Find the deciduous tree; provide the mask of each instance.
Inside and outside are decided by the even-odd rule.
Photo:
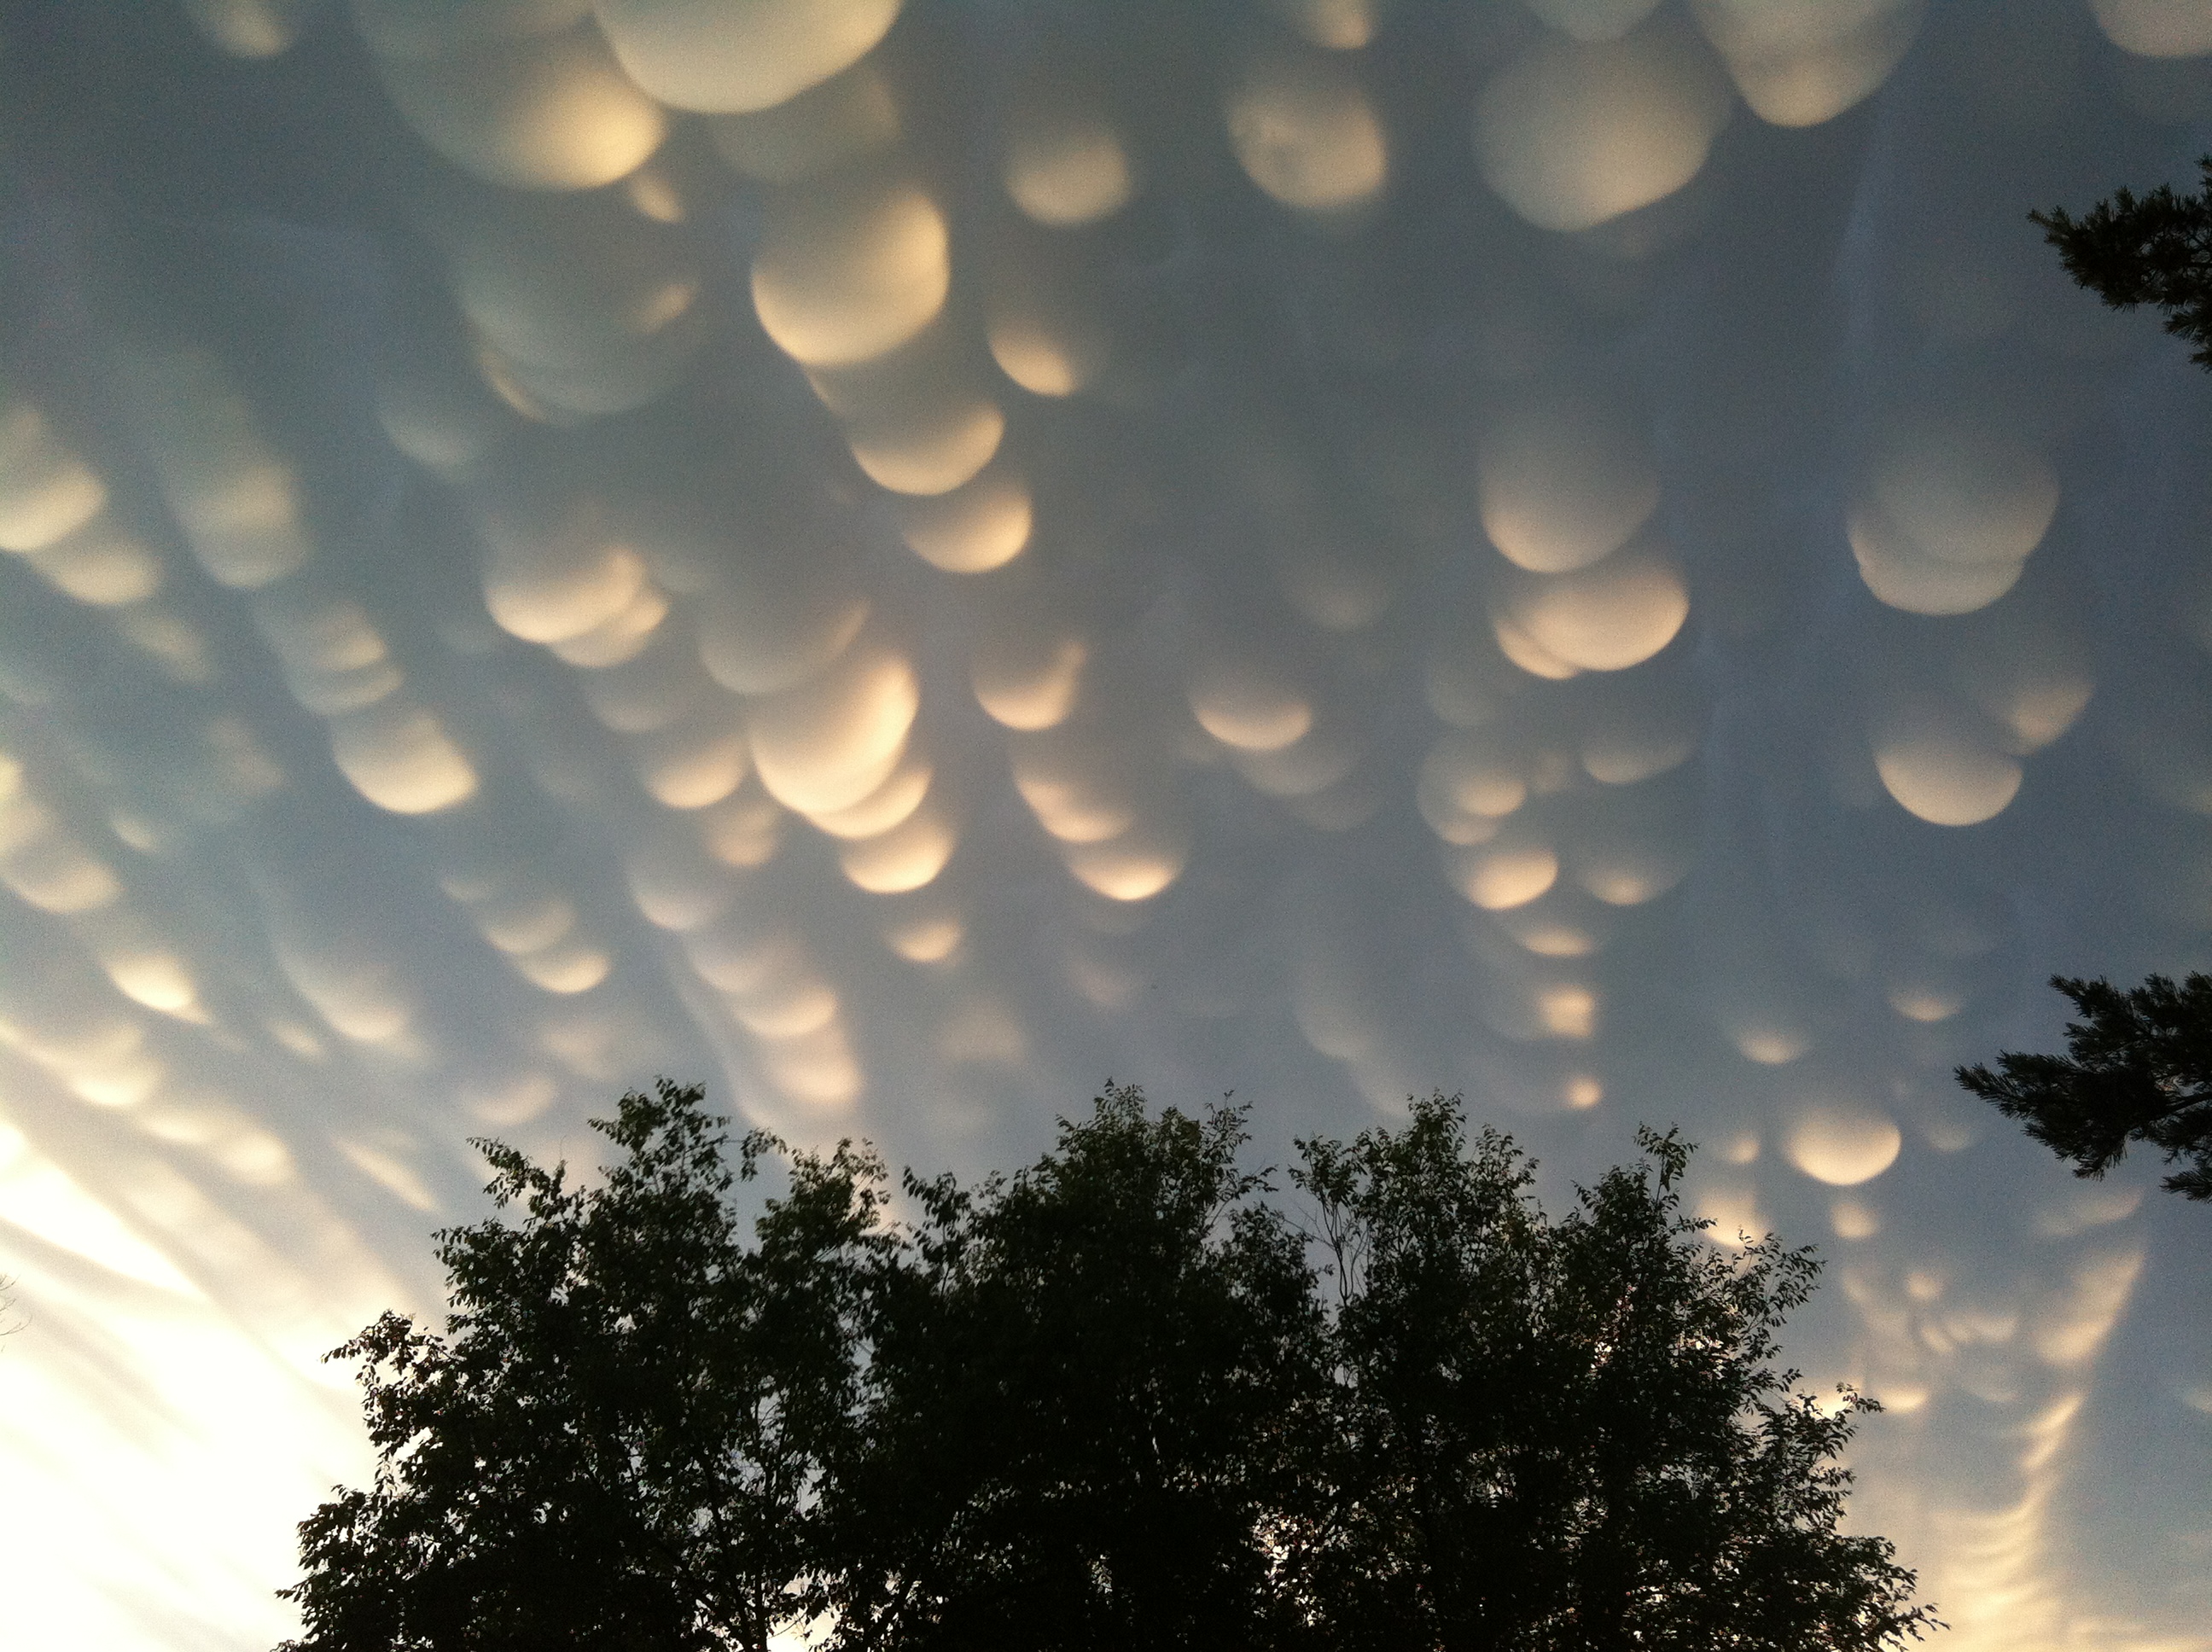
[[[1315,1198],[1338,1295],[1333,1338],[1340,1392],[1319,1496],[1285,1525],[1285,1567],[1316,1645],[1348,1649],[1509,1648],[1519,1652],[1829,1651],[1895,1646],[1935,1623],[1887,1541],[1838,1531],[1850,1475],[1835,1461],[1869,1401],[1844,1392],[1826,1401],[1796,1391],[1797,1372],[1777,1368],[1777,1330],[1811,1292],[1816,1261],[1767,1237],[1730,1251],[1680,1212],[1678,1187],[1691,1151],[1674,1135],[1641,1134],[1647,1163],[1609,1171],[1556,1222],[1528,1197],[1532,1165],[1507,1139],[1486,1129],[1469,1144],[1458,1102],[1439,1096],[1417,1104],[1405,1129],[1305,1144],[1297,1182]]]
[[[1032,1166],[974,1185],[907,1175],[905,1222],[891,1222],[883,1169],[864,1148],[788,1157],[789,1183],[743,1238],[731,1195],[781,1145],[749,1135],[733,1169],[699,1092],[664,1084],[599,1127],[625,1155],[591,1188],[490,1142],[494,1199],[518,1212],[441,1236],[453,1308],[441,1335],[389,1315],[337,1352],[361,1362],[378,1473],[302,1523],[301,1652],[520,1652],[525,1648],[748,1649],[803,1623],[841,1652],[1879,1652],[1932,1623],[1885,1542],[1838,1531],[1849,1476],[1836,1463],[1863,1400],[1814,1401],[1775,1362],[1775,1332],[1810,1290],[1814,1260],[1770,1239],[1721,1249],[1678,1210],[1686,1145],[1647,1135],[1645,1164],[1608,1173],[1557,1222],[1532,1201],[1529,1163],[1501,1135],[1469,1139],[1455,1100],[1418,1102],[1405,1128],[1305,1143],[1294,1176],[1315,1225],[1294,1222],[1267,1175],[1243,1167],[1243,1114],[1153,1112],[1133,1087],[1112,1087]]]
[[[840,1491],[848,1542],[838,1567],[841,1643],[849,1648],[1055,1649],[1202,1647],[1232,1652],[1267,1643],[1273,1612],[1265,1533],[1314,1434],[1323,1396],[1322,1322],[1303,1235],[1265,1200],[1267,1180],[1239,1167],[1244,1116],[1235,1109],[1152,1114],[1134,1087],[1109,1087],[1087,1119],[1062,1122],[1056,1151],[1012,1177],[965,1190],[950,1179],[907,1181],[920,1215],[909,1252],[885,1277],[872,1347],[868,1450]]]
[[[699,1090],[662,1083],[655,1093],[626,1095],[615,1118],[593,1123],[623,1153],[599,1187],[582,1187],[495,1141],[478,1143],[497,1173],[488,1191],[521,1220],[490,1219],[438,1236],[453,1309],[441,1335],[388,1313],[332,1356],[358,1362],[378,1471],[371,1488],[342,1490],[301,1526],[303,1579],[283,1594],[301,1606],[307,1629],[290,1652],[539,1652],[562,1647],[672,1652],[726,1647],[763,1652],[772,1630],[803,1610],[818,1482],[854,1418],[864,1278],[882,1245],[880,1168],[851,1148],[793,1159],[789,1183],[744,1244],[729,1193],[780,1145],[760,1134],[745,1137],[734,1169]]]

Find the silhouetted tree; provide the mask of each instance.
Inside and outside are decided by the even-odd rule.
[[[1675,1188],[1691,1151],[1673,1135],[1639,1134],[1652,1165],[1611,1170],[1556,1223],[1528,1196],[1532,1166],[1509,1140],[1486,1129],[1469,1148],[1458,1102],[1439,1096],[1416,1105],[1405,1129],[1305,1144],[1297,1182],[1315,1198],[1339,1298],[1333,1328],[1338,1419],[1313,1498],[1281,1527],[1285,1576],[1317,1646],[1365,1649],[1509,1648],[1525,1652],[1724,1648],[1791,1652],[1895,1646],[1935,1624],[1887,1541],[1838,1531],[1850,1475],[1833,1461],[1871,1402],[1845,1392],[1827,1404],[1794,1391],[1797,1372],[1774,1369],[1775,1330],[1810,1291],[1817,1262],[1769,1237],[1732,1254],[1702,1237],[1711,1224],[1682,1217]]]
[[[1057,1151],[1013,1177],[965,1191],[950,1179],[906,1181],[921,1215],[908,1255],[889,1274],[874,1327],[870,1451],[840,1491],[845,1537],[836,1600],[846,1648],[1058,1649],[1205,1647],[1231,1652],[1267,1643],[1271,1615],[1270,1556],[1262,1536],[1320,1416],[1322,1324],[1303,1235],[1260,1199],[1267,1181],[1238,1168],[1243,1114],[1224,1108],[1194,1120],[1170,1109],[1153,1118],[1135,1087],[1109,1087],[1087,1121],[1061,1123]]]
[[[777,1143],[748,1135],[734,1173],[700,1091],[662,1083],[654,1095],[626,1095],[614,1120],[592,1124],[625,1153],[597,1188],[578,1188],[500,1143],[478,1142],[498,1174],[489,1190],[500,1207],[521,1205],[520,1224],[494,1219],[438,1236],[453,1307],[443,1337],[389,1313],[331,1357],[361,1361],[368,1431],[380,1459],[373,1488],[342,1491],[301,1526],[303,1581],[283,1593],[301,1606],[307,1629],[292,1652],[539,1652],[562,1647],[668,1652],[727,1646],[763,1652],[772,1628],[804,1610],[814,1491],[853,1417],[864,1278],[881,1246],[879,1167],[848,1148],[792,1161],[790,1187],[757,1224],[757,1244],[743,1245],[727,1194]]]
[[[729,1195],[780,1144],[748,1135],[735,1171],[699,1091],[664,1084],[597,1126],[627,1155],[589,1190],[489,1142],[495,1199],[521,1212],[440,1236],[453,1307],[441,1337],[389,1315],[337,1353],[361,1361],[378,1474],[302,1522],[304,1652],[520,1652],[521,1648],[750,1649],[808,1619],[837,1652],[1361,1652],[1500,1648],[1530,1652],[1879,1652],[1932,1624],[1885,1542],[1835,1530],[1849,1477],[1833,1462],[1863,1401],[1817,1405],[1771,1366],[1774,1328],[1810,1290],[1813,1260],[1763,1240],[1735,1254],[1708,1247],[1674,1193],[1689,1151],[1671,1136],[1644,1139],[1656,1167],[1613,1171],[1556,1224],[1528,1198],[1528,1163],[1498,1135],[1469,1145],[1455,1101],[1419,1102],[1405,1130],[1305,1143],[1296,1178],[1319,1212],[1316,1235],[1285,1216],[1266,1177],[1240,1169],[1243,1113],[1152,1114],[1136,1089],[1110,1087],[1035,1165],[971,1187],[907,1175],[911,1222],[889,1222],[882,1166],[864,1149],[790,1159],[790,1185],[742,1240]]]
[[[2030,213],[2075,280],[2117,309],[2132,309],[2148,302],[2166,313],[2166,329],[2193,345],[2192,361],[2212,369],[2212,155],[2199,161],[2204,184],[2195,195],[2180,195],[2164,184],[2140,197],[2124,186],[2076,219],[2063,208]]]
[[[2001,1052],[1995,1072],[1984,1064],[1959,1068],[1956,1076],[1962,1087],[2026,1124],[2027,1133],[2074,1164],[2078,1177],[2100,1178],[2124,1157],[2130,1143],[2143,1143],[2186,1167],[2165,1179],[2164,1187],[2193,1200],[2212,1200],[2212,977],[2192,973],[2181,983],[2153,975],[2141,987],[2124,991],[2106,981],[2054,977],[2050,984],[2073,1002],[2082,1019],[2067,1024],[2067,1056]]]

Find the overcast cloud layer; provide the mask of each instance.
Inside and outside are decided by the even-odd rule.
[[[2154,1165],[2082,1183],[1950,1084],[1953,1065],[2058,1039],[2052,972],[2133,977],[2212,963],[2212,385],[2148,319],[2114,317],[2069,285],[2025,212],[2187,175],[2212,138],[2212,6],[2201,0],[18,0],[0,26],[0,1256],[23,1328],[0,1346],[0,1531],[9,1635],[23,1646],[248,1649],[281,1637],[294,1521],[365,1462],[348,1375],[318,1357],[384,1306],[437,1307],[427,1231],[481,1210],[471,1134],[591,1157],[582,1120],[655,1073],[707,1080],[719,1105],[804,1143],[866,1133],[898,1161],[971,1170],[1034,1155],[1109,1074],[1176,1105],[1249,1102],[1260,1156],[1397,1116],[1409,1091],[1455,1090],[1544,1156],[1549,1198],[1627,1153],[1636,1122],[1679,1123],[1702,1145],[1692,1193],[1717,1225],[1821,1244],[1828,1284],[1789,1339],[1811,1383],[1858,1382],[1888,1407],[1861,1438],[1859,1521],[1897,1538],[1963,1651],[2212,1648],[2212,1217],[2155,1191]]]

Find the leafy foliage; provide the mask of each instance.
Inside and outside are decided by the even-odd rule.
[[[1514,1649],[1710,1649],[1876,1652],[1933,1624],[1885,1542],[1837,1531],[1849,1477],[1834,1461],[1865,1401],[1814,1402],[1773,1365],[1775,1331],[1811,1289],[1814,1261],[1769,1239],[1734,1255],[1707,1246],[1674,1193],[1690,1151],[1672,1135],[1644,1138],[1649,1164],[1611,1172],[1557,1223],[1533,1203],[1528,1161],[1494,1132],[1470,1142],[1455,1100],[1417,1102],[1404,1129],[1304,1143],[1294,1178],[1318,1218],[1310,1234],[1286,1217],[1267,1178],[1240,1168],[1243,1113],[1152,1114],[1137,1089],[1111,1086],[1035,1165],[971,1187],[907,1175],[908,1223],[892,1222],[883,1168],[865,1149],[789,1158],[790,1184],[742,1241],[729,1195],[780,1144],[750,1134],[732,1171],[699,1091],[664,1084],[597,1125],[627,1156],[592,1189],[488,1142],[500,1218],[440,1236],[453,1305],[442,1337],[388,1315],[337,1353],[359,1361],[380,1471],[371,1489],[342,1491],[302,1525],[304,1652],[749,1648],[807,1620],[836,1652]]]
[[[2163,185],[2141,197],[2123,187],[2077,219],[2061,208],[2031,214],[2074,279],[2115,308],[2133,309],[2147,302],[2166,312],[2166,329],[2193,345],[2192,361],[2212,369],[2212,155],[2199,161],[2204,184],[2196,195],[2182,196]]]
[[[1318,1394],[1320,1321],[1302,1238],[1279,1212],[1254,1202],[1267,1184],[1237,1167],[1243,1115],[1226,1108],[1196,1121],[1170,1109],[1154,1120],[1134,1087],[1109,1088],[1087,1121],[1061,1125],[1058,1151],[1012,1178],[967,1193],[949,1179],[906,1183],[923,1213],[909,1256],[887,1277],[872,1365],[872,1449],[843,1491],[848,1548],[837,1599],[846,1647],[1048,1649],[1257,1645],[1267,1615],[1268,1560],[1257,1536],[1266,1511],[1279,1499],[1291,1458],[1285,1423]]]
[[[2212,1200],[2212,977],[2193,973],[2181,983],[2153,975],[2141,987],[2124,991],[2106,981],[2054,977],[2050,984],[2071,1001],[2082,1019],[2067,1025],[2067,1056],[2001,1052],[1994,1072],[1984,1064],[1960,1067],[1956,1075],[1961,1085],[2009,1117],[2025,1121],[2027,1133],[2073,1163],[2079,1177],[2100,1178],[2124,1157],[2130,1143],[2144,1143],[2186,1167],[2165,1179],[2164,1187],[2193,1200]]]
[[[1320,1499],[1288,1528],[1289,1564],[1306,1619],[1329,1648],[1701,1649],[1846,1649],[1893,1645],[1935,1621],[1910,1603],[1913,1580],[1883,1540],[1838,1532],[1849,1475],[1832,1461],[1870,1402],[1850,1394],[1829,1406],[1791,1391],[1798,1373],[1772,1368],[1776,1329],[1808,1296],[1818,1264],[1768,1238],[1733,1256],[1706,1243],[1674,1192],[1690,1151],[1672,1134],[1640,1136],[1652,1165],[1611,1170],[1555,1224],[1528,1198],[1531,1166],[1508,1139],[1486,1129],[1468,1150],[1458,1104],[1438,1096],[1417,1105],[1405,1130],[1363,1133],[1352,1145],[1309,1141],[1297,1181],[1316,1200],[1338,1288],[1339,1418]]]
[[[489,1190],[500,1207],[521,1206],[520,1225],[490,1220],[438,1236],[453,1309],[442,1338],[389,1313],[332,1356],[360,1361],[370,1438],[381,1459],[373,1489],[343,1491],[301,1527],[304,1580],[284,1593],[301,1605],[308,1631],[295,1652],[501,1652],[509,1648],[765,1649],[770,1631],[801,1607],[818,1480],[854,1417],[865,1262],[881,1246],[879,1167],[848,1147],[793,1161],[790,1188],[757,1224],[757,1246],[742,1245],[726,1195],[779,1143],[748,1135],[734,1174],[700,1091],[662,1083],[654,1095],[631,1094],[599,1129],[627,1154],[598,1189],[581,1190],[497,1142],[479,1142],[497,1174]]]

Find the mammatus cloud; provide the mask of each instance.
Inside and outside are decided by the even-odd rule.
[[[344,1376],[316,1357],[382,1306],[434,1307],[424,1230],[477,1210],[471,1133],[585,1151],[580,1118],[656,1072],[705,1077],[732,1113],[809,1142],[865,1133],[921,1167],[1009,1163],[1111,1072],[1178,1103],[1249,1097],[1264,1151],[1450,1088],[1532,1143],[1564,1181],[1625,1155],[1636,1121],[1683,1123],[1717,1243],[1772,1226],[1831,1255],[1830,1288],[1790,1341],[1816,1382],[1857,1381],[1890,1407],[1860,1441],[1861,1520],[1899,1538],[1965,1649],[2203,1646],[2212,1356],[2183,1224],[2129,1178],[2081,1186],[1951,1090],[1951,1065],[2055,1036],[2044,975],[2197,966],[2212,933],[2205,387],[2163,337],[2070,288],[2024,214],[2173,173],[2208,144],[2212,34],[2196,0],[1328,0],[901,7],[896,0],[147,0],[107,16],[12,16],[0,373],[0,1252],[29,1325],[0,1350],[19,1619],[72,1645],[245,1648],[276,1639],[294,1521],[364,1463]]]

